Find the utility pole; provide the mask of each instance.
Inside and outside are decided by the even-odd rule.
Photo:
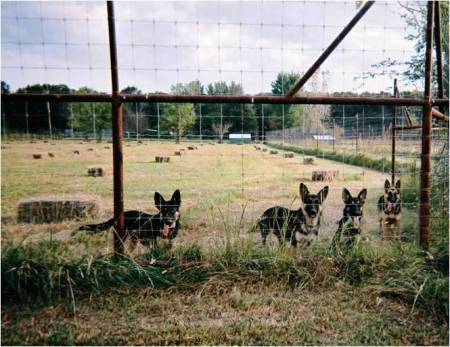
[[[333,117],[333,152],[335,152],[335,120]]]
[[[357,124],[356,135],[356,139],[355,143],[356,151],[358,154],[359,148],[358,149],[359,141],[359,115],[357,112],[356,117]]]
[[[265,140],[265,136],[264,121],[264,106],[262,103],[261,107],[262,119],[261,124],[262,122],[261,126],[262,130],[261,128],[262,141],[264,142]]]
[[[202,105],[200,102],[199,107],[199,137],[201,143],[202,141]]]
[[[91,106],[93,119],[93,139],[95,142],[96,138],[96,118],[94,105],[92,102]]]
[[[157,103],[157,135],[159,141],[160,138],[160,112],[159,103]]]
[[[46,102],[47,111],[48,119],[49,134],[50,138],[53,138],[52,133],[52,127],[51,116],[50,103],[48,102]]]
[[[138,107],[138,103],[135,103],[135,112],[136,128],[136,141],[140,140],[139,139],[139,120]]]
[[[71,125],[71,136],[73,139],[74,135],[74,124],[75,120],[74,119],[73,109],[73,105],[71,102],[70,107],[70,113],[71,123],[70,121]]]
[[[384,117],[385,119],[385,112],[384,105],[382,105],[382,130],[381,128],[382,134],[382,139],[384,142],[384,134],[385,122]]]
[[[223,141],[223,106],[221,103],[220,108],[220,142],[222,145]]]

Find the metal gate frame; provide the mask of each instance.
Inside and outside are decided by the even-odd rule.
[[[117,54],[114,6],[112,1],[106,1],[107,8],[112,89],[112,94],[27,94],[23,93],[1,94],[2,101],[24,101],[71,102],[107,102],[112,104],[113,140],[113,165],[114,217],[116,221],[116,229],[114,246],[116,253],[124,253],[123,240],[125,236],[124,223],[123,176],[123,104],[129,102],[201,103],[279,104],[376,105],[407,106],[422,106],[423,110],[422,126],[414,126],[422,129],[421,168],[420,205],[420,245],[426,250],[429,245],[431,182],[431,161],[432,117],[448,122],[448,117],[441,112],[449,102],[448,98],[444,98],[441,31],[440,24],[440,8],[439,1],[428,1],[427,10],[426,44],[425,61],[425,85],[423,98],[401,98],[397,97],[383,98],[357,97],[297,97],[296,94],[371,7],[375,1],[367,1],[351,20],[285,96],[229,96],[148,94],[130,95],[120,94]],[[432,63],[433,31],[435,35],[438,79],[438,99],[432,99]],[[434,106],[441,107],[439,112]],[[393,131],[407,128],[398,129],[393,127]]]

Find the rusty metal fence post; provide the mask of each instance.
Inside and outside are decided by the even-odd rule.
[[[424,98],[427,102],[423,107],[422,132],[421,172],[420,203],[420,244],[422,248],[427,249],[429,245],[430,213],[431,203],[430,205],[431,193],[431,148],[432,126],[432,68],[433,28],[434,6],[433,1],[429,1],[427,5],[427,17],[426,40]]]
[[[116,38],[115,27],[114,6],[112,1],[107,1],[108,24],[109,36],[110,59],[111,67],[112,95],[113,149],[113,164],[114,178],[113,182],[114,196],[114,218],[115,222],[114,245],[115,252],[122,254],[124,251],[124,246],[123,242],[125,238],[124,221],[123,183],[123,106],[119,92],[119,84],[117,59]]]
[[[391,123],[392,128],[391,132],[392,136],[391,143],[391,153],[392,151],[391,158],[391,184],[394,185],[395,183],[395,173],[396,169],[395,165],[396,149],[396,124],[397,110],[396,106],[393,106],[392,117],[392,125]],[[393,92],[393,97],[398,97],[397,90],[398,90],[397,85],[397,79],[394,79]]]

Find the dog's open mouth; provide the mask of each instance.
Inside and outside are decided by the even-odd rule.
[[[174,221],[173,223],[169,225],[170,224],[164,224],[163,229],[163,238],[167,238],[169,236],[171,229],[175,228],[176,224]]]
[[[361,217],[357,216],[353,217],[352,218],[352,223],[354,228],[359,228],[361,224]]]

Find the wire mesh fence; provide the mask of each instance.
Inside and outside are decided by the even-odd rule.
[[[323,208],[323,238],[329,238],[343,214],[342,188],[346,187],[355,195],[364,188],[369,189],[365,210],[366,228],[370,237],[378,237],[379,228],[377,200],[384,194],[384,182],[393,175],[402,182],[403,232],[407,238],[415,239],[418,229],[417,213],[419,201],[422,107],[382,104],[346,104],[342,101],[327,105],[252,102],[258,97],[284,96],[359,9],[360,3],[302,2],[147,2],[116,3],[116,20],[118,69],[123,106],[124,168],[124,209],[152,210],[155,190],[168,197],[178,188],[182,195],[182,218],[186,239],[210,239],[215,231],[223,232],[227,223],[236,223],[244,236],[266,208],[276,205],[300,208],[299,183],[304,182],[314,194],[327,184],[331,189]],[[36,195],[87,193],[101,197],[102,209],[97,219],[113,214],[112,107],[105,95],[105,102],[80,102],[21,100],[2,101],[2,208],[12,238],[18,227],[29,238],[29,226],[16,223],[16,205],[21,199]],[[103,2],[27,3],[2,3],[2,93],[103,95],[111,90],[107,13]],[[409,3],[376,2],[299,93],[299,97],[362,97],[381,99],[393,94],[392,78],[402,79],[402,97],[414,100],[421,94],[423,79],[410,77],[411,64],[421,52],[415,35],[423,30],[408,22],[411,6],[418,10],[412,14],[424,23],[425,2]],[[436,122],[433,126],[432,154],[433,172],[432,218],[448,223],[448,122]],[[244,97],[252,101],[226,100],[222,102],[152,102],[153,95]],[[75,223],[61,226],[34,226],[41,233],[53,228],[74,229]],[[106,175],[91,177],[88,170],[100,167]],[[314,180],[317,172],[332,173],[321,181]],[[393,138],[395,142],[395,168],[392,174]],[[170,158],[160,163],[157,158]],[[448,36],[442,41],[448,46]]]

